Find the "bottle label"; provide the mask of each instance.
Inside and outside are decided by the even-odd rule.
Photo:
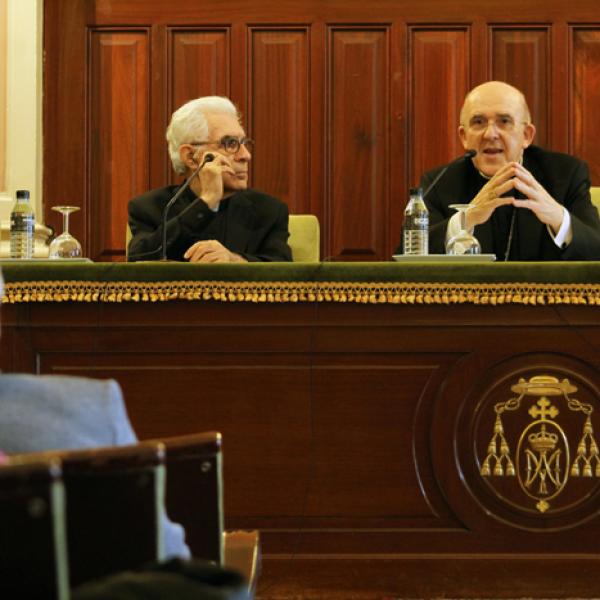
[[[423,230],[427,231],[429,223],[429,217],[428,213],[417,213],[413,214],[407,214],[405,217],[405,229],[412,230]]]
[[[33,235],[35,222],[33,214],[23,214],[11,212],[10,227],[10,232],[23,232],[28,234]]]

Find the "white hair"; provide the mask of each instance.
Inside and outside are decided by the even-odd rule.
[[[239,119],[239,114],[234,104],[227,97],[213,96],[207,96],[192,100],[183,105],[172,114],[171,120],[166,132],[166,139],[168,143],[168,149],[173,168],[177,174],[185,174],[185,165],[180,158],[179,149],[182,144],[207,140],[209,134],[206,113],[212,113],[229,114]]]

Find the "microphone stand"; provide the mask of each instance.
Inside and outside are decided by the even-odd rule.
[[[461,156],[450,163],[443,169],[440,172],[435,178],[424,193],[422,198],[425,198],[445,173],[449,167],[453,164],[462,160],[474,157],[477,153],[477,151],[473,149],[469,149]]]
[[[182,194],[190,185],[193,180],[199,173],[205,165],[206,163],[211,162],[216,158],[212,153],[207,153],[202,161],[195,170],[188,178],[166,205],[163,211],[163,215],[162,224],[163,230],[162,234],[161,261],[167,261],[167,218],[169,210],[172,206]]]

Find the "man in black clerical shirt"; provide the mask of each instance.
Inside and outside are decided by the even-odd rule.
[[[565,154],[547,151],[532,145],[536,130],[531,121],[530,112],[523,94],[515,88],[503,82],[491,81],[478,86],[467,94],[460,115],[459,137],[465,150],[474,149],[477,153],[473,158],[453,162],[426,199],[430,215],[429,249],[431,253],[445,253],[445,242],[460,230],[458,213],[448,207],[452,204],[470,203],[471,207],[466,214],[467,226],[479,241],[484,253],[494,253],[499,260],[600,260],[600,221],[590,199],[590,179],[587,165],[578,159]],[[442,169],[438,168],[424,174],[421,184],[425,190]]]
[[[247,188],[251,141],[246,137],[236,107],[225,97],[204,97],[190,101],[174,112],[166,136],[173,168],[179,174],[189,177],[208,152],[214,156],[213,162],[206,162],[199,174],[169,209],[167,216],[166,255],[168,259],[204,262],[291,261],[291,253],[288,243],[288,207],[276,198]],[[130,261],[160,259],[162,252],[164,210],[168,202],[176,193],[180,186],[169,186],[145,193],[129,202],[129,224],[132,234],[128,255]]]

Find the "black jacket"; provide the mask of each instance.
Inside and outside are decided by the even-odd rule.
[[[287,243],[288,235],[288,207],[275,198],[253,190],[245,190],[236,193],[227,199],[226,228],[217,231],[216,235],[206,236],[218,214],[214,212],[188,188],[169,210],[167,225],[167,258],[181,261],[186,250],[197,241],[210,238],[219,240],[228,250],[240,254],[249,261],[291,261],[291,251]],[[129,261],[154,260],[161,258],[164,207],[177,190],[179,186],[169,186],[147,192],[131,200],[128,205],[129,221],[132,237],[129,246]]]
[[[547,230],[546,225],[540,222],[532,211],[525,209],[516,209],[514,239],[511,245],[510,260],[534,261],[547,260],[600,260],[600,221],[596,208],[591,204],[589,171],[586,163],[569,155],[547,151],[535,146],[531,146],[524,151],[523,164],[552,197],[570,212],[573,237],[571,243],[564,249],[557,247]],[[430,221],[429,250],[433,255],[445,253],[445,238],[448,220],[456,212],[449,208],[450,204],[469,203],[476,195],[486,181],[477,171],[471,160],[462,160],[451,165],[425,200],[428,208]],[[505,247],[503,238],[507,233],[498,231],[498,220],[492,218],[485,223],[475,227],[474,234],[482,246],[482,253],[496,253],[499,260],[503,260]],[[443,167],[424,173],[420,183],[425,190]],[[513,207],[506,207],[509,212]]]

